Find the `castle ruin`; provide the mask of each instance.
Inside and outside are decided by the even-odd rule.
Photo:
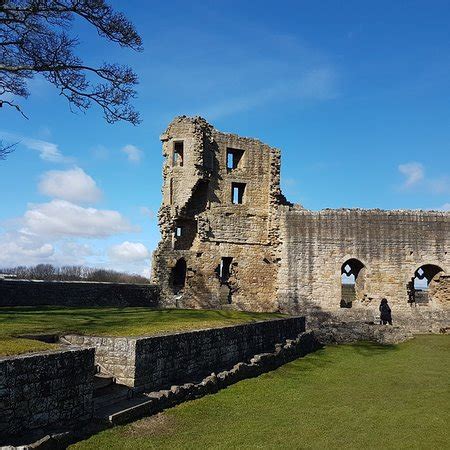
[[[161,137],[165,159],[163,171],[163,199],[159,214],[159,224],[162,237],[153,257],[153,281],[161,287],[162,305],[167,307],[232,308],[255,311],[278,311],[318,317],[358,318],[368,320],[376,318],[380,298],[387,297],[397,319],[420,321],[447,327],[450,309],[450,212],[394,210],[330,209],[311,211],[287,201],[280,190],[280,151],[257,140],[217,131],[202,118],[181,116],[174,119]]]

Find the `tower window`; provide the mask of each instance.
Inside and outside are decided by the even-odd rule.
[[[231,257],[222,257],[220,267],[219,275],[222,282],[226,282],[229,280],[231,273],[231,265],[233,258]]]
[[[183,234],[183,230],[181,226],[177,226],[175,230],[175,236],[177,237],[181,237]]]
[[[227,148],[227,169],[232,170],[240,167],[240,163],[242,159],[244,152],[244,150],[229,148]]]
[[[232,203],[235,204],[241,204],[243,203],[246,184],[244,183],[232,183]]]
[[[184,149],[184,145],[183,141],[178,141],[174,143],[173,160],[173,165],[182,167],[183,165]]]

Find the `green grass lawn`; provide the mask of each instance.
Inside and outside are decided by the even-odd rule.
[[[399,346],[381,346],[365,344],[329,347],[254,379],[245,380],[216,394],[185,403],[156,416],[105,431],[73,446],[72,449],[168,449],[181,448],[198,449],[259,448],[282,449],[300,448],[329,449],[450,449],[450,443],[450,335],[420,336]]]
[[[84,308],[42,307],[38,308],[24,307],[0,307],[0,356],[9,355],[55,348],[55,345],[47,344],[33,340],[16,338],[24,334],[55,333],[73,333],[95,335],[122,336],[130,336],[149,335],[184,330],[223,326],[283,316],[278,314],[215,310],[180,310],[170,309],[160,310],[140,307],[114,308]]]

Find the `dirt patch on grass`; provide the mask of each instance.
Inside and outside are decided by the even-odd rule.
[[[155,414],[157,415],[142,419],[129,425],[124,429],[123,434],[126,437],[142,437],[161,436],[161,435],[173,433],[175,429],[175,418],[164,413]]]

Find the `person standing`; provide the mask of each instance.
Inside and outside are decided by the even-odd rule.
[[[386,298],[382,298],[379,308],[380,314],[380,322],[384,325],[388,324],[392,325],[392,320],[391,309],[388,304],[388,302]]]

